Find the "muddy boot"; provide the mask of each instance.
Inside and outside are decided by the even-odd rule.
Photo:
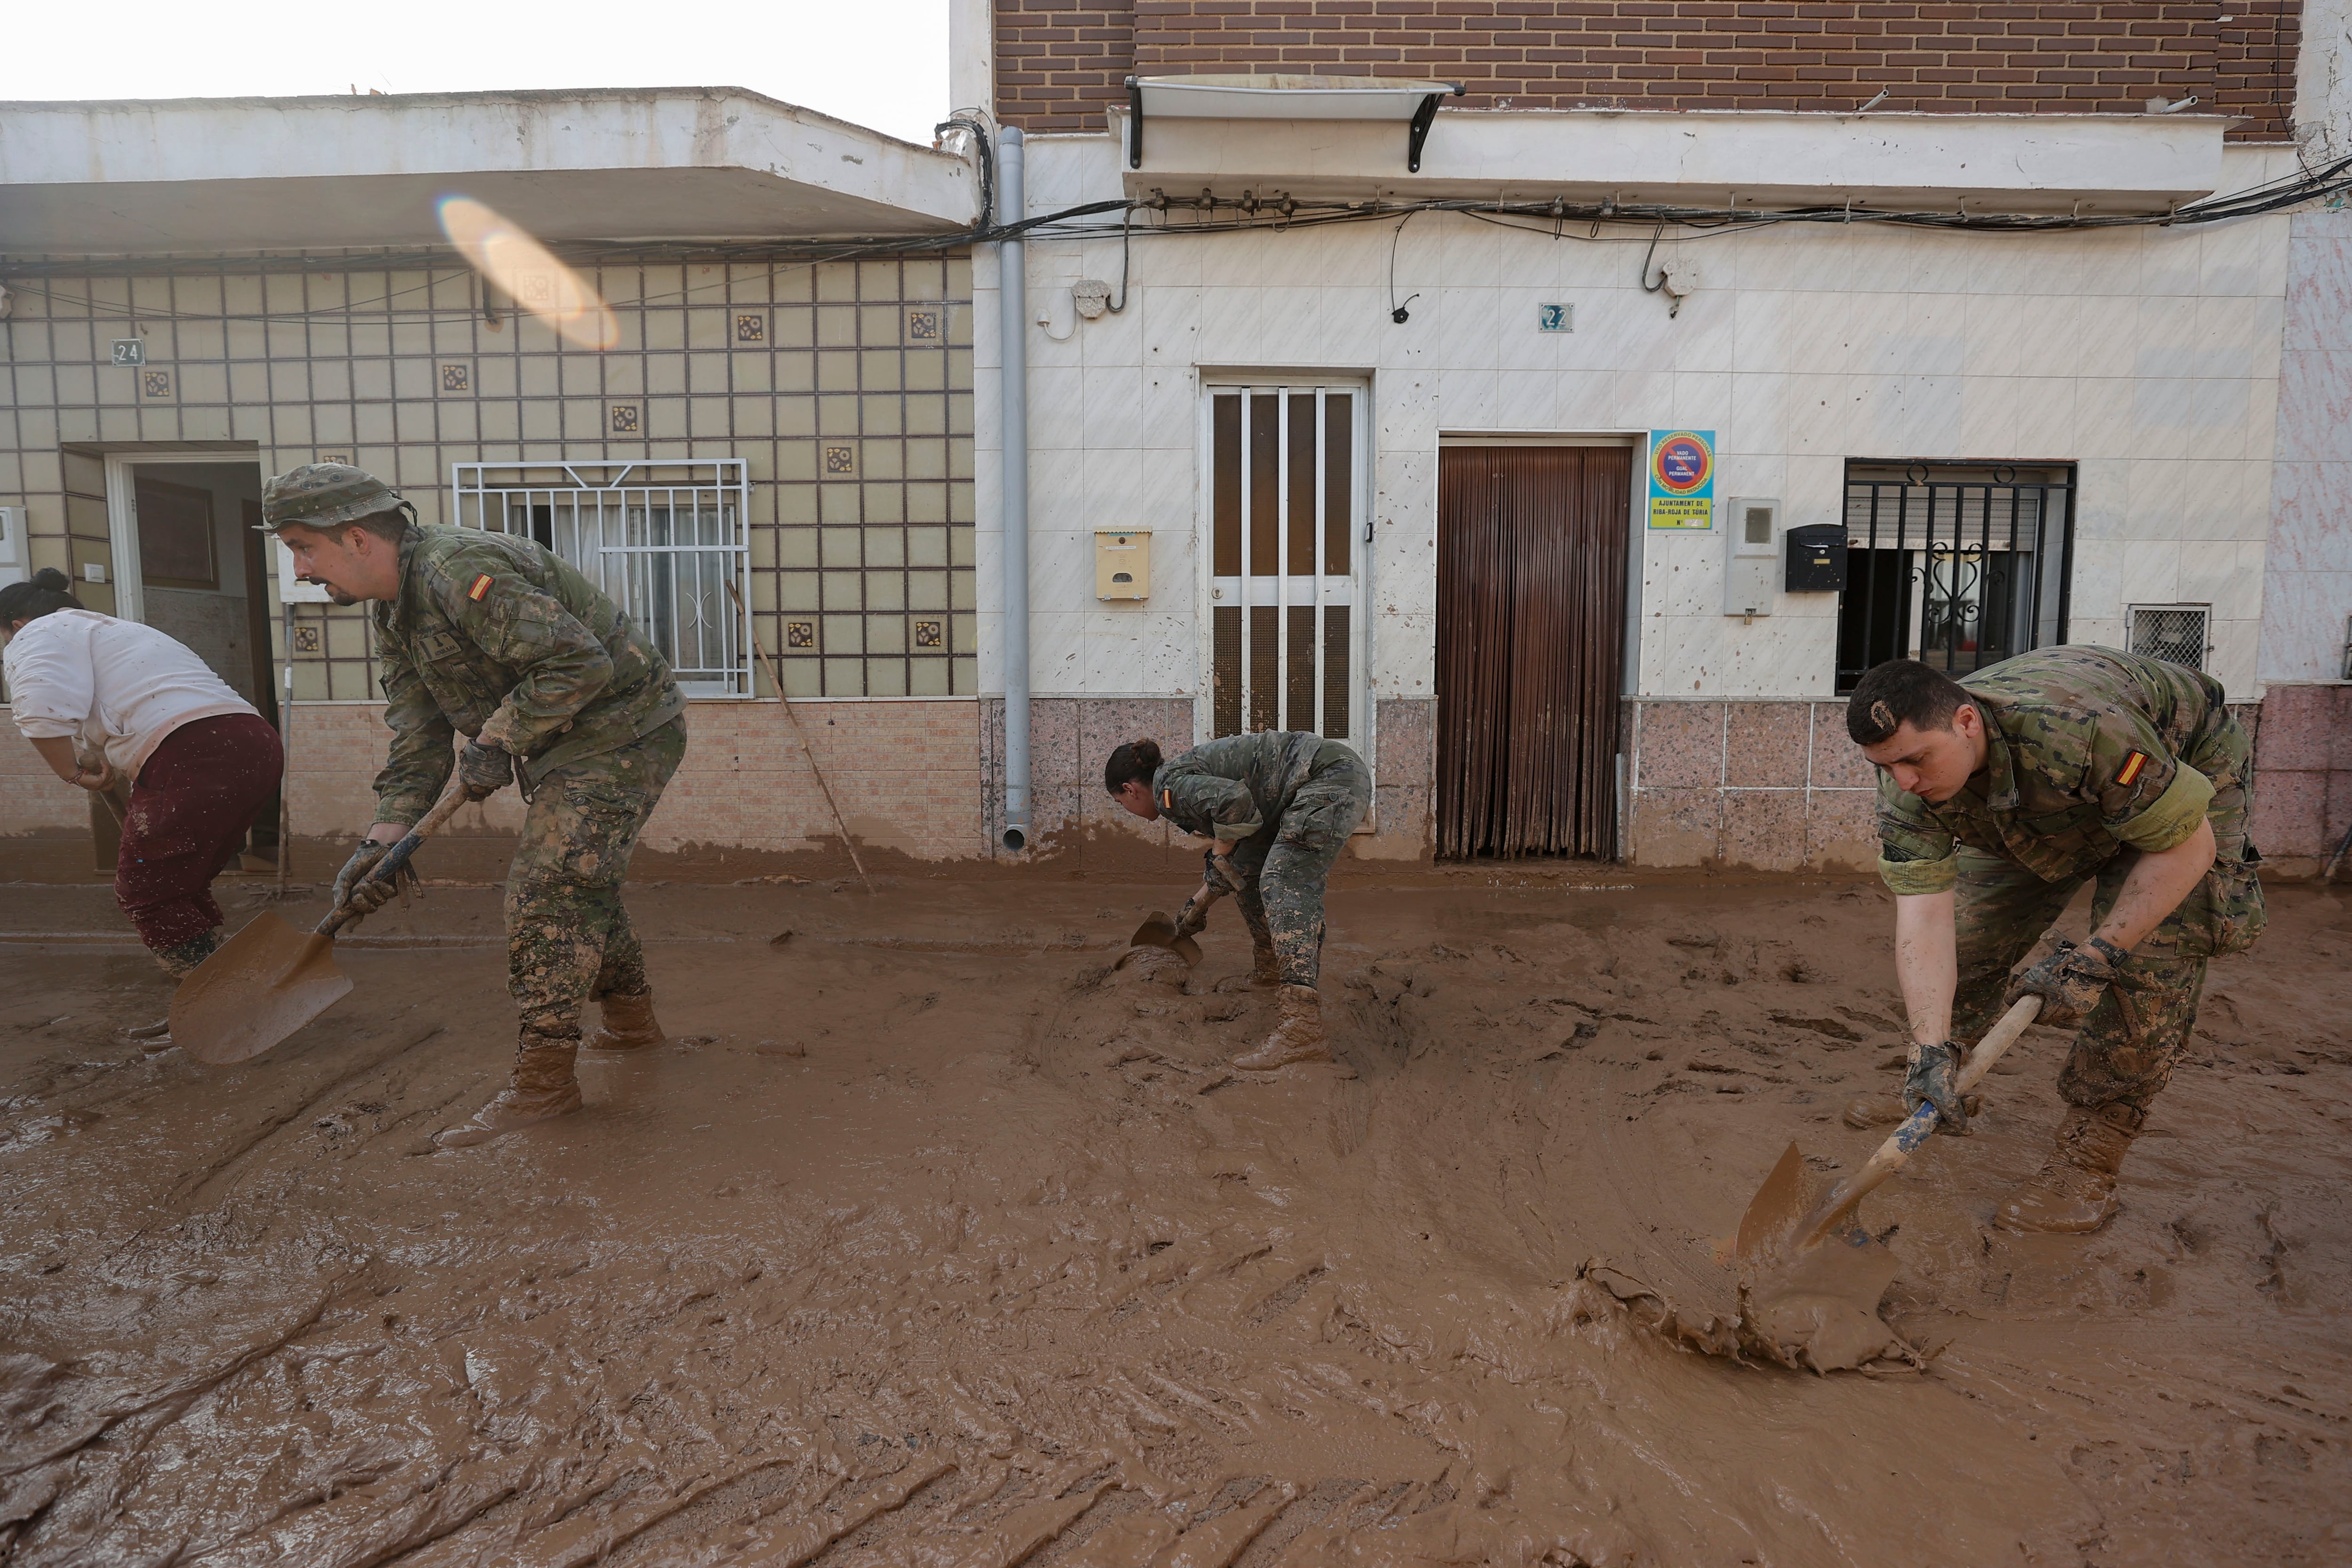
[[[1890,1092],[1860,1096],[1848,1103],[1842,1118],[1848,1126],[1864,1130],[1896,1124],[1906,1119],[1908,1113],[1900,1094]],[[1982,1096],[1972,1092],[1964,1096],[1963,1103],[1969,1116],[1975,1117],[1982,1103]]]
[[[610,994],[601,998],[602,1023],[582,1041],[582,1050],[614,1051],[635,1050],[664,1043],[666,1037],[655,1016],[650,990],[635,995]]]
[[[436,1134],[434,1141],[439,1148],[472,1146],[523,1127],[577,1111],[583,1103],[573,1072],[577,1039],[523,1034],[515,1061],[512,1083],[466,1124]]]
[[[1244,1071],[1269,1071],[1297,1062],[1324,1062],[1332,1061],[1320,1012],[1319,993],[1314,987],[1284,985],[1279,994],[1279,1022],[1268,1040],[1255,1051],[1235,1059],[1233,1065]]]
[[[2118,1169],[2146,1116],[2143,1110],[2115,1103],[2093,1111],[2072,1106],[2042,1167],[1999,1207],[1995,1218],[2004,1228],[2021,1233],[2084,1234],[2103,1227],[2119,1207],[2115,1192]]]
[[[1274,948],[1270,946],[1254,947],[1254,965],[1247,983],[1254,988],[1270,988],[1281,985],[1281,969],[1279,958]]]
[[[175,945],[151,950],[153,957],[173,980],[184,980],[220,946],[220,932],[216,926]]]

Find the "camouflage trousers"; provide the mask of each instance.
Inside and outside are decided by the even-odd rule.
[[[1283,984],[1313,988],[1318,984],[1320,953],[1325,934],[1324,898],[1328,872],[1370,802],[1371,779],[1364,765],[1351,755],[1325,764],[1299,787],[1276,821],[1235,848],[1223,875],[1216,857],[1209,856],[1208,881],[1234,894],[1255,947],[1276,953]]]
[[[2065,1102],[2088,1110],[2120,1103],[2144,1111],[2168,1081],[2194,1027],[2209,960],[2250,947],[2266,921],[2256,868],[2260,858],[2246,842],[2247,792],[2244,771],[2213,770],[2217,790],[2209,816],[2216,836],[2217,862],[2203,880],[2120,966],[2108,991],[2081,1025],[2057,1085]],[[2107,917],[2138,854],[2126,848],[2089,876],[2050,883],[2006,858],[1963,847],[1959,852],[1956,907],[1958,977],[1953,1023],[1955,1039],[1973,1043],[2000,1015],[2010,973],[2057,919],[2085,880],[2095,880],[2093,925]]]
[[[626,746],[567,763],[543,777],[530,805],[508,879],[505,906],[509,951],[509,985],[524,1032],[577,1039],[583,1001],[614,993],[635,995],[649,989],[642,948],[621,900],[622,886],[638,836],[686,750],[686,730],[681,717]]]

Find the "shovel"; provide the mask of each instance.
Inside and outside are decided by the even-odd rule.
[[[352,983],[335,964],[331,952],[336,933],[360,915],[347,904],[331,913],[310,933],[300,932],[274,913],[263,912],[208,957],[175,991],[169,1011],[171,1037],[193,1060],[214,1066],[248,1061],[291,1035],[352,990]],[[463,786],[454,781],[435,808],[373,866],[362,882],[386,881],[397,875],[425,839],[467,801]]]
[[[1891,1252],[1850,1221],[1861,1199],[1895,1173],[1935,1129],[1939,1113],[1925,1103],[1904,1121],[1860,1170],[1812,1201],[1801,1151],[1792,1142],[1748,1207],[1735,1241],[1740,1306],[1738,1338],[1742,1348],[1788,1365],[1821,1372],[1856,1367],[1896,1351],[1916,1359],[1877,1315],[1878,1302],[1898,1270]],[[1956,1093],[1970,1090],[2041,1012],[2040,997],[2021,998],[1986,1034],[1958,1074]]]
[[[1850,1218],[1861,1199],[1898,1171],[1935,1128],[1938,1114],[1932,1104],[1922,1104],[1890,1134],[1860,1170],[1831,1188],[1819,1201],[1808,1207],[1803,1157],[1793,1142],[1754,1197],[1742,1218],[1735,1243],[1735,1257],[1744,1279],[1769,1266],[1791,1267]],[[1985,1034],[1958,1073],[1955,1093],[1969,1092],[2039,1015],[2042,999],[2030,995],[2018,1000]]]
[[[1191,967],[1197,967],[1203,956],[1196,941],[1190,935],[1179,935],[1174,920],[1164,912],[1153,911],[1140,925],[1130,938],[1130,947],[1155,946],[1173,952]],[[1222,893],[1205,884],[1194,896],[1193,904],[1203,915]]]

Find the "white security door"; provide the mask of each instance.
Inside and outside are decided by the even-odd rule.
[[[1209,605],[1211,622],[1209,733],[1213,737],[1264,730],[1310,730],[1337,740],[1362,734],[1360,646],[1364,633],[1358,592],[1367,490],[1361,469],[1364,389],[1359,384],[1211,386],[1204,413],[1210,506]]]

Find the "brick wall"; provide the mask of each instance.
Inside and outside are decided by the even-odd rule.
[[[999,116],[1028,131],[1102,130],[1107,105],[1125,101],[1124,78],[1136,70],[1136,0],[995,0],[995,83]]]
[[[2147,97],[2197,95],[2199,108],[2250,117],[2234,138],[2281,141],[2288,133],[2302,0],[1990,5],[1724,0],[1084,0],[1089,10],[1054,0],[998,0],[998,108],[1007,120],[1032,130],[1099,129],[1126,74],[1283,73],[1421,77],[1462,81],[1468,95],[1449,104],[1465,109],[1850,109],[1891,87],[1887,109],[1934,111],[2141,112]]]

